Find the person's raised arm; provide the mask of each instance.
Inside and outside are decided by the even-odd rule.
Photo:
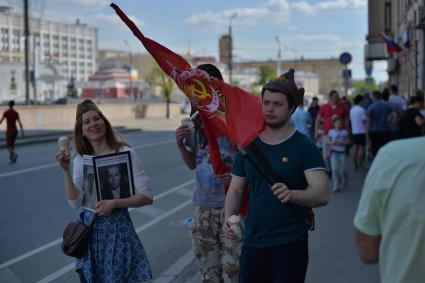
[[[81,197],[80,192],[76,187],[73,180],[71,173],[71,165],[70,159],[65,157],[65,152],[63,151],[59,151],[56,156],[56,160],[58,161],[60,166],[63,171],[64,175],[65,188],[65,192],[66,196],[70,202],[72,202],[76,201]]]
[[[188,126],[183,125],[179,127],[178,127],[175,133],[177,146],[181,154],[183,160],[187,167],[192,170],[196,168],[196,152],[194,151],[189,151],[187,147],[184,144],[183,140],[190,137],[192,133]]]

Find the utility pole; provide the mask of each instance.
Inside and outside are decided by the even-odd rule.
[[[30,103],[30,95],[29,90],[30,92],[30,87],[29,82],[30,82],[29,61],[29,38],[30,34],[29,27],[29,17],[28,4],[28,0],[24,0],[23,2],[24,6],[24,26],[25,46],[25,91],[26,104],[29,105]]]
[[[124,43],[128,46],[129,50],[129,98],[132,98],[133,94],[132,79],[132,51],[130,43],[125,39],[124,38]],[[135,101],[137,99],[136,95],[135,93],[134,97]]]
[[[228,60],[229,78],[229,84],[233,83],[232,82],[232,71],[233,67],[232,65],[232,61],[233,53],[232,55],[233,45],[232,30],[231,23],[232,19],[236,18],[237,14],[236,12],[235,12],[231,14],[229,18],[229,56]]]
[[[276,36],[275,39],[278,45],[278,51],[277,56],[278,62],[277,60],[276,76],[278,77],[282,74],[281,65],[281,44],[278,36]]]

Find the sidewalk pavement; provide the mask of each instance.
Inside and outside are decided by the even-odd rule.
[[[110,121],[114,129],[121,133],[125,133],[135,131],[150,131],[173,130],[179,126],[183,118],[187,117],[187,114],[178,114],[180,115],[175,115],[169,119],[163,118],[152,118],[138,119],[115,121]],[[16,142],[16,146],[56,141],[59,136],[65,135],[71,137],[73,136],[73,124],[68,124],[66,125],[60,125],[31,128],[27,128],[23,124],[25,136],[23,138],[19,132]],[[0,129],[0,148],[5,148],[5,131]]]

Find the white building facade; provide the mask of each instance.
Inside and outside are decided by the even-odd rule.
[[[98,51],[97,29],[82,24],[77,20],[76,24],[71,24],[40,19],[30,18],[30,49],[29,61],[30,69],[34,74],[36,84],[31,86],[31,98],[42,101],[48,99],[57,99],[66,95],[66,84],[72,77],[76,79],[77,85],[87,80],[90,75],[94,74],[96,67],[97,49]],[[25,76],[22,72],[24,65],[25,44],[23,19],[21,15],[10,13],[0,13],[0,69],[8,76],[0,78],[0,101],[12,99],[21,100],[25,95]],[[15,74],[16,89],[12,88],[11,78]],[[42,72],[48,70],[47,74]]]

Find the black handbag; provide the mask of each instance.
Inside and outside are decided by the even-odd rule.
[[[63,235],[62,250],[64,254],[72,257],[81,258],[83,257],[87,250],[91,234],[90,229],[94,224],[96,220],[96,215],[95,215],[90,225],[88,226],[80,223],[74,222],[69,223],[64,230]]]

